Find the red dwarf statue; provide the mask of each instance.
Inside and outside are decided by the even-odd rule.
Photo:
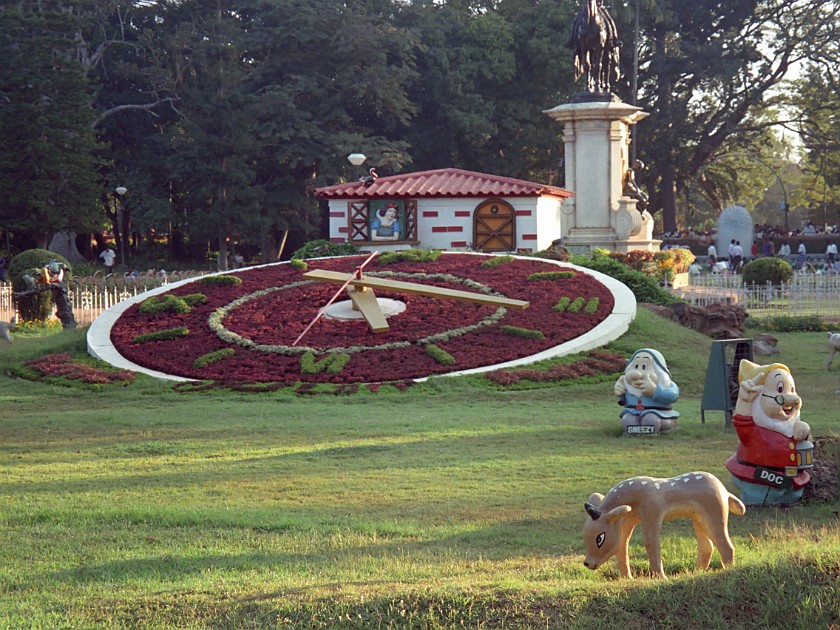
[[[801,499],[804,487],[811,478],[806,469],[813,467],[813,445],[810,441],[810,426],[800,419],[801,399],[796,392],[794,380],[787,366],[777,363],[762,366],[743,359],[739,367],[739,394],[733,419],[740,443],[735,454],[726,461],[726,467],[732,474],[745,505],[782,505],[796,502]]]

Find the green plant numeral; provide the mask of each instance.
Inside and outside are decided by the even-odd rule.
[[[567,296],[563,296],[552,308],[552,310],[560,312],[564,312],[568,309],[570,302],[571,304],[571,299]]]
[[[159,341],[175,339],[181,337],[187,336],[189,334],[189,330],[184,327],[177,327],[173,328],[136,335],[133,340],[136,343],[144,343],[154,341]]]
[[[433,344],[428,344],[425,348],[427,354],[437,362],[442,365],[454,365],[456,362],[455,358],[450,354],[438,346]]]
[[[511,326],[502,326],[500,330],[502,333],[513,336],[529,339],[544,339],[545,337],[541,331]]]
[[[350,355],[342,353],[340,354],[329,354],[320,360],[316,362],[314,353],[308,352],[301,356],[300,361],[301,374],[306,375],[312,375],[324,372],[333,375],[340,373],[350,359]]]
[[[571,303],[568,307],[567,311],[571,313],[577,313],[581,311],[585,304],[585,300],[581,297],[576,297]]]

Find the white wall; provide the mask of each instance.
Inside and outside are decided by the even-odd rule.
[[[417,199],[417,232],[419,247],[431,249],[458,250],[471,250],[473,243],[473,212],[486,198],[434,198],[436,199]],[[501,198],[511,205],[516,213],[516,249],[535,251],[547,248],[555,240],[561,237],[561,203],[559,199],[544,197],[529,197],[525,198]],[[330,240],[345,242],[348,238],[348,204],[346,200],[330,200]],[[365,245],[366,249],[375,249],[382,251],[405,249],[406,245],[378,243],[374,245]]]

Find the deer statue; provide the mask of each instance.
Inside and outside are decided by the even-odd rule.
[[[746,509],[743,503],[728,491],[718,478],[708,472],[691,472],[676,477],[665,479],[641,476],[622,481],[610,490],[606,496],[594,492],[584,506],[588,515],[583,531],[586,553],[584,565],[588,568],[595,570],[612,557],[616,556],[621,577],[631,578],[628,550],[630,538],[636,526],[642,524],[643,538],[652,574],[656,577],[665,577],[661,556],[660,533],[663,521],[679,518],[691,518],[698,543],[697,569],[708,568],[716,545],[724,566],[730,566],[734,559],[734,548],[728,533],[728,517],[730,512],[742,516]]]

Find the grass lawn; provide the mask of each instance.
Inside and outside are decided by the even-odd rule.
[[[729,521],[737,556],[734,568],[722,570],[716,553],[710,571],[694,571],[696,547],[689,521],[668,522],[662,534],[666,581],[651,578],[638,531],[631,542],[632,581],[620,579],[614,560],[596,573],[582,567],[583,501],[633,474],[666,476],[706,469],[734,488],[724,462],[738,444],[735,431],[724,429],[723,412],[707,412],[705,425],[700,423],[700,405],[711,340],[641,310],[629,333],[606,349],[628,354],[643,346],[661,350],[681,391],[679,429],[669,436],[622,438],[612,376],[581,382],[501,390],[481,376],[434,379],[401,392],[391,387],[344,396],[295,394],[289,390],[260,394],[220,391],[176,393],[170,385],[140,375],[131,385],[84,389],[9,378],[8,367],[50,352],[84,352],[84,330],[27,338],[0,347],[0,628],[405,628],[817,628],[840,627],[840,501],[775,508],[753,508]],[[804,401],[803,416],[817,436],[840,435],[838,372],[825,372],[825,333],[778,334],[780,354],[772,359],[790,365]]]

